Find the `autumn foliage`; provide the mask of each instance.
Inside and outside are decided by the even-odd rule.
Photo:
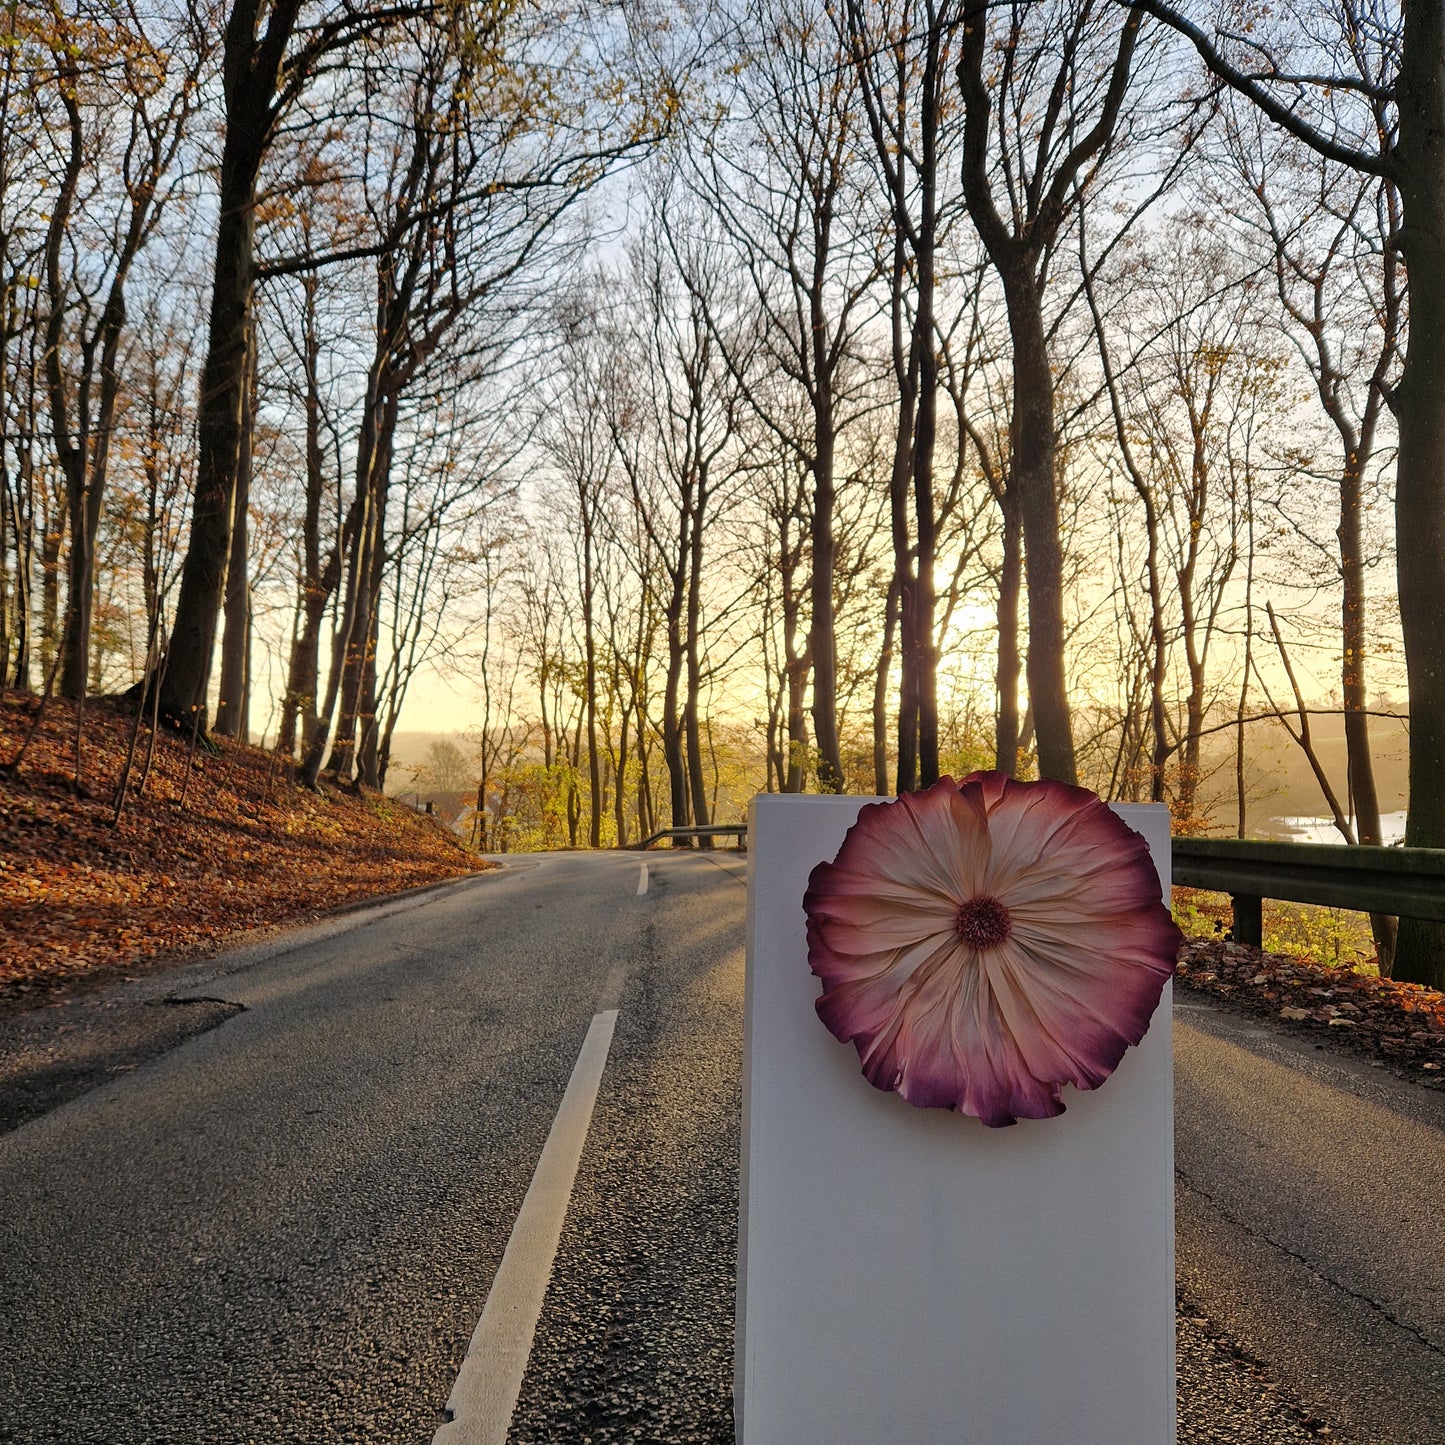
[[[129,707],[115,700],[89,701],[83,718],[81,788],[75,785],[76,717],[73,705],[51,700],[17,770],[4,767],[16,757],[36,715],[37,698],[8,690],[0,695],[0,1010],[9,1011],[182,957],[215,950],[245,931],[297,919],[352,902],[468,874],[486,866],[431,820],[374,793],[310,792],[294,784],[291,767],[262,749],[225,740],[191,753],[187,740],[160,731],[147,777],[144,767],[149,737],[143,728],[122,817],[114,824],[116,783],[122,773],[134,719]]]

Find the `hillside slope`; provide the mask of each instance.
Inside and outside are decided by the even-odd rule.
[[[86,705],[81,746],[81,786],[75,786],[75,709],[52,700],[17,770],[11,768],[35,717],[36,699],[10,690],[0,695],[0,1013],[11,1013],[54,997],[218,948],[240,932],[300,918],[341,905],[471,873],[486,866],[433,821],[375,794],[312,793],[295,785],[287,768],[262,749],[221,739],[216,753],[190,752],[184,740],[161,731],[142,787],[149,735],[141,729],[123,815],[113,826],[114,802],[134,719],[118,700],[92,700]]]

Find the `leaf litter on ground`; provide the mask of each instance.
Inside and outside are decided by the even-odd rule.
[[[221,948],[246,931],[298,920],[352,903],[474,873],[488,866],[434,820],[375,792],[329,789],[316,793],[297,785],[289,762],[261,748],[218,737],[207,751],[162,728],[147,777],[143,766],[150,739],[143,726],[121,821],[113,825],[115,798],[135,720],[133,706],[121,699],[92,698],[85,705],[81,738],[81,787],[75,786],[75,705],[55,699],[48,703],[18,769],[10,769],[37,716],[38,698],[8,689],[0,694],[0,1012],[11,1013]]]
[[[1338,1047],[1385,1062],[1412,1080],[1437,1088],[1445,1088],[1445,994],[1417,984],[1399,982],[1343,967],[1333,967],[1220,939],[1186,938],[1177,972],[1179,984],[1218,997],[1238,1009],[1270,1020],[1278,1029],[1311,1037],[1322,1046]]]

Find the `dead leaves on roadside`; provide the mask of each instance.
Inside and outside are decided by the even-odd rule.
[[[82,753],[87,796],[77,795],[73,782],[75,712],[72,705],[53,700],[17,774],[0,774],[0,1010],[13,1011],[90,984],[143,970],[173,958],[212,951],[236,934],[368,898],[470,873],[485,866],[431,820],[377,794],[312,793],[293,784],[288,765],[258,748],[219,738],[215,755],[197,752],[188,765],[185,741],[162,731],[144,792],[131,791],[120,826],[112,827],[111,790],[122,769],[133,714],[119,700],[91,699],[85,709]],[[0,695],[0,764],[15,756],[33,717],[34,698],[8,690]]]
[[[1387,1061],[1416,1081],[1445,1088],[1445,994],[1417,985],[1388,980],[1342,968],[1331,968],[1225,941],[1186,938],[1178,970],[1180,983],[1228,1000],[1232,1005],[1274,1020],[1281,1027],[1315,1037]]]

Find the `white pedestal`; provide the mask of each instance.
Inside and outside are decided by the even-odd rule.
[[[1066,1114],[995,1130],[957,1113],[916,1108],[864,1080],[854,1048],[832,1038],[813,1010],[821,985],[808,968],[802,899],[812,867],[833,857],[865,798],[759,795],[749,814],[750,863],[735,1401],[739,1445],[1171,1445],[1175,1441],[1172,1054],[1169,986],[1144,1040],[1097,1092],[1065,1091]],[[1168,898],[1169,820],[1162,805],[1115,808],[1148,841]]]

